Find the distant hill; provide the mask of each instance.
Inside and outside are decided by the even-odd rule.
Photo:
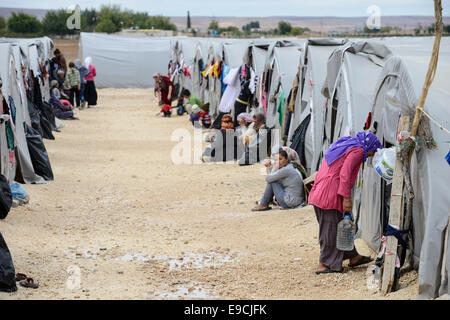
[[[298,17],[290,16],[283,17],[279,16],[269,17],[195,17],[191,16],[191,23],[193,28],[198,28],[203,31],[207,29],[209,24],[213,19],[217,21],[221,27],[237,26],[240,30],[242,26],[252,21],[259,21],[261,29],[273,29],[278,26],[278,22],[282,20],[291,23],[292,26],[303,27],[307,27],[314,31],[318,31],[327,32],[331,30],[348,31],[346,30],[362,29],[367,21],[367,17]],[[381,16],[381,27],[386,26],[399,27],[403,29],[412,29],[417,28],[419,24],[423,27],[429,27],[434,21],[434,16]],[[171,21],[176,25],[179,30],[186,28],[186,17],[171,17]],[[444,17],[444,24],[450,24],[450,17]]]
[[[251,21],[259,21],[262,30],[273,29],[278,26],[278,22],[282,20],[290,23],[294,26],[307,27],[314,31],[318,31],[327,32],[331,30],[345,31],[363,28],[368,17],[305,17],[293,16],[253,17],[217,17],[191,16],[191,23],[193,28],[197,28],[204,32],[207,29],[209,24],[213,19],[219,22],[221,27],[237,26],[240,30],[243,26]],[[419,24],[423,27],[429,27],[434,21],[434,16],[381,16],[381,22],[382,26],[386,26],[399,27],[403,29],[415,29]],[[36,16],[41,21],[48,10],[42,9],[1,8],[0,9],[0,15],[6,18],[10,17],[12,12],[22,12]],[[181,17],[170,17],[171,21],[177,26],[178,30],[182,30],[186,28],[186,17]],[[450,24],[450,17],[444,17],[444,24]]]
[[[12,14],[12,12],[21,12],[32,15],[36,16],[39,20],[42,20],[48,10],[46,9],[36,9],[16,8],[0,8],[0,16],[2,16],[6,19],[8,19]]]

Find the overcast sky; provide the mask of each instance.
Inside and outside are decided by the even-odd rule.
[[[124,1],[108,0],[0,0],[0,7],[28,8],[41,9],[51,9],[66,8],[72,5],[79,4],[82,9],[94,7],[98,8],[103,4],[118,4],[125,8],[137,11],[146,11],[153,15],[159,14],[167,16],[185,16],[188,9],[192,16],[241,16],[245,17],[282,16],[341,16],[345,17],[356,16],[368,16],[367,8],[372,5],[377,5],[381,10],[381,15],[433,15],[433,0],[156,0],[128,0]],[[449,0],[443,0],[444,16],[450,15],[450,9]]]

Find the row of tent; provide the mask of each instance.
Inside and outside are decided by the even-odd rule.
[[[49,158],[44,144],[43,139],[54,139],[52,131],[59,131],[63,124],[54,116],[53,109],[49,103],[50,96],[49,75],[50,62],[54,45],[51,39],[47,37],[42,38],[22,39],[0,38],[0,72],[2,100],[0,115],[0,157],[1,173],[10,183],[14,181],[29,184],[39,184],[53,180],[53,174]]]
[[[252,101],[247,111],[263,111],[266,116],[266,126],[281,129],[282,142],[296,150],[309,174],[316,172],[320,166],[324,153],[335,140],[346,135],[355,135],[358,131],[369,130],[375,133],[386,148],[397,143],[398,122],[401,115],[409,115],[412,120],[427,70],[434,38],[418,38],[402,37],[379,39],[267,39],[247,40],[195,38],[171,39],[169,75],[180,91],[185,87],[205,101],[210,103],[210,113],[213,118],[218,116],[227,85],[223,80],[233,68],[246,68],[256,78]],[[438,68],[424,108],[437,149],[429,150],[420,141],[413,156],[411,167],[412,184],[415,191],[412,225],[402,227],[411,229],[411,244],[414,267],[419,269],[419,298],[435,298],[450,291],[448,284],[450,273],[450,246],[449,231],[450,198],[448,194],[448,183],[450,179],[450,168],[445,156],[449,153],[449,135],[445,128],[450,130],[450,38],[442,38],[441,43]],[[373,169],[363,166],[354,189],[354,211],[359,227],[358,235],[375,251],[379,250],[389,214],[390,188]],[[233,115],[233,101],[227,106]]]

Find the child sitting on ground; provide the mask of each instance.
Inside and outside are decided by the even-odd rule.
[[[160,112],[157,113],[156,116],[161,115],[164,117],[171,117],[171,112],[172,114],[171,107],[171,106],[167,104],[165,104],[161,101],[160,100],[159,105],[161,108]]]

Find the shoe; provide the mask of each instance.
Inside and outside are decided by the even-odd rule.
[[[348,263],[348,267],[353,268],[357,267],[358,266],[372,262],[374,260],[370,257],[366,256],[362,256],[357,263],[353,264]]]

